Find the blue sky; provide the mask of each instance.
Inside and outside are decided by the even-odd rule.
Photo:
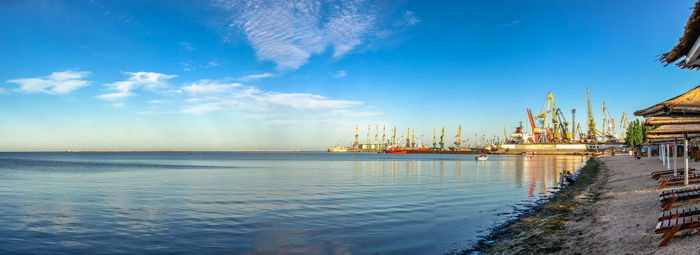
[[[699,73],[663,65],[655,59],[671,48],[680,36],[694,1],[429,1],[227,1],[61,1],[17,0],[0,2],[0,73],[0,150],[139,149],[322,149],[333,144],[351,144],[355,125],[365,132],[367,125],[397,126],[402,135],[409,126],[424,134],[426,142],[432,139],[432,129],[444,126],[451,135],[460,123],[468,139],[477,133],[492,137],[526,120],[525,107],[538,112],[548,91],[553,91],[558,105],[567,113],[576,108],[578,122],[585,119],[585,88],[590,86],[596,118],[600,119],[600,103],[605,102],[615,119],[696,87]]]

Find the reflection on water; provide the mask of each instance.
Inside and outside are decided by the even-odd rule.
[[[490,227],[504,220],[501,216],[550,192],[556,187],[561,171],[580,169],[585,159],[579,156],[491,156],[488,161],[475,161],[471,155],[396,155],[361,153],[0,153],[0,234],[0,253],[42,252],[47,253],[141,253],[145,251],[160,253],[251,253],[346,254],[394,253],[430,254],[441,253],[467,247]]]
[[[384,159],[375,161],[353,161],[355,179],[360,181],[362,177],[383,177],[390,176],[393,183],[398,178],[420,180],[425,173],[432,177],[440,177],[436,183],[443,189],[447,183],[458,187],[463,184],[462,173],[463,165],[471,167],[473,171],[471,176],[467,176],[467,182],[476,181],[484,174],[488,173],[487,179],[513,179],[516,187],[520,188],[527,184],[527,198],[533,198],[550,192],[559,185],[561,173],[567,171],[575,172],[581,167],[587,158],[583,156],[492,156],[490,161],[483,162],[460,158],[446,158],[431,160],[419,158],[412,160],[388,160]]]

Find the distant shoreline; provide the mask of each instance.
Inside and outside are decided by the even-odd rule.
[[[43,151],[0,151],[0,153],[5,152],[5,153],[28,152],[302,152],[302,150],[47,150]],[[306,152],[314,152],[312,151],[303,151]],[[323,152],[322,150],[317,152]]]

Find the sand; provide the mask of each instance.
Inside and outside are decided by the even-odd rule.
[[[614,182],[609,181],[665,169],[657,157],[637,159],[628,156],[600,157],[603,167],[598,182],[602,187],[599,191],[599,196],[596,201],[582,210],[589,211],[591,215],[577,215],[578,222],[574,220],[567,223],[560,237],[564,242],[564,248],[560,253],[565,254],[577,253],[586,254],[596,253],[641,254],[700,254],[700,235],[693,235],[696,230],[690,230],[682,231],[674,237],[666,247],[658,247],[662,235],[654,233],[661,210],[658,195],[658,185],[651,177],[646,177]],[[700,199],[677,204],[673,208],[684,207],[692,205],[700,205]],[[700,162],[690,162],[690,168],[700,168]],[[677,162],[678,167],[685,166],[680,158]],[[671,186],[668,188],[677,188],[682,186]]]
[[[608,156],[595,159],[597,172],[587,170],[590,180],[584,186],[567,188],[560,194],[536,212],[524,216],[518,221],[506,227],[504,233],[492,239],[493,245],[481,251],[493,254],[682,254],[700,254],[700,229],[679,231],[666,247],[658,247],[662,235],[654,233],[661,207],[658,198],[658,184],[646,174],[658,170],[666,169],[656,157],[638,159],[628,156]],[[700,198],[677,204],[672,208],[677,208],[700,204]],[[700,162],[690,161],[690,168],[700,169]],[[683,161],[678,159],[678,167],[683,167]],[[683,185],[669,186],[677,189]],[[551,208],[564,208],[558,211]]]

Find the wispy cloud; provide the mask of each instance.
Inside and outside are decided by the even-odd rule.
[[[206,69],[216,67],[222,65],[222,63],[216,60],[211,60],[206,63],[207,64],[196,63],[195,61],[191,60],[187,60],[180,62],[180,66],[182,66],[183,70],[184,71],[188,71],[186,72],[193,71],[199,69]]]
[[[502,24],[501,27],[507,27],[514,26],[520,23],[520,20],[516,19],[514,20],[513,20],[507,23]]]
[[[184,41],[179,43],[180,49],[181,49],[185,51],[193,51],[197,49],[193,46],[193,44],[189,42]]]
[[[32,78],[24,78],[9,80],[5,82],[10,83],[14,83],[19,85],[17,91],[25,93],[35,93],[58,94],[65,94],[86,86],[91,82],[84,79],[90,73],[85,71],[64,71],[60,72],[54,72],[47,76]]]
[[[397,21],[397,25],[407,27],[411,27],[416,25],[420,23],[421,21],[419,17],[413,11],[405,10],[402,14],[401,18]]]
[[[129,77],[125,80],[104,85],[110,90],[115,91],[115,92],[99,95],[98,98],[106,100],[117,100],[134,95],[132,91],[138,89],[142,89],[153,90],[166,87],[168,86],[166,80],[176,77],[176,75],[168,75],[160,73],[150,72],[125,72]]]
[[[208,80],[203,80],[185,86],[181,89],[191,96],[183,101],[185,105],[181,108],[181,113],[192,114],[202,114],[220,111],[231,111],[240,113],[245,117],[260,120],[264,122],[287,123],[304,120],[311,120],[321,118],[341,118],[345,116],[354,117],[380,114],[376,112],[367,112],[357,108],[364,103],[359,101],[332,99],[324,96],[308,93],[291,93],[262,90],[258,87],[236,83],[227,83]]]
[[[342,78],[346,76],[347,76],[347,72],[343,70],[340,70],[338,71],[334,74],[333,75],[334,78]]]
[[[238,28],[246,38],[254,49],[259,60],[275,62],[278,70],[294,70],[307,63],[310,56],[324,52],[329,47],[333,47],[333,57],[338,58],[343,56],[367,40],[375,32],[378,18],[378,8],[371,3],[358,0],[349,1],[291,0],[273,0],[269,1],[247,0],[218,0],[219,6],[230,12],[232,23],[230,27]]]
[[[183,87],[181,89],[191,95],[212,94],[218,94],[227,92],[231,92],[235,88],[243,85],[239,83],[224,83],[205,79],[201,80],[192,83]]]
[[[249,81],[254,80],[267,78],[272,77],[275,75],[271,73],[261,73],[259,74],[254,74],[246,75],[240,78],[239,80],[242,81]]]

